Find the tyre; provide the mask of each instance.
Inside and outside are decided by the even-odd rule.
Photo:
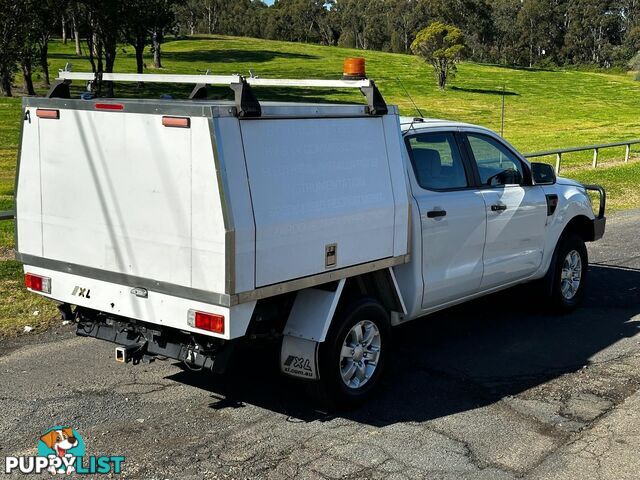
[[[335,318],[328,332],[325,342],[321,344],[318,354],[319,380],[312,385],[311,389],[315,397],[326,407],[332,409],[349,409],[361,404],[371,397],[380,381],[390,348],[391,335],[389,315],[378,301],[371,299],[363,299],[342,310]]]
[[[552,301],[555,308],[562,313],[567,313],[578,307],[583,299],[588,268],[588,255],[584,240],[578,234],[570,234],[562,239],[557,252],[551,292]]]

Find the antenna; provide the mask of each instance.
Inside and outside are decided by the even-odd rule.
[[[424,118],[424,116],[419,108],[407,90],[402,82],[399,77],[396,77],[396,79],[413,105],[416,110],[421,118]]]

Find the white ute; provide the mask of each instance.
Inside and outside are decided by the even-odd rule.
[[[101,80],[196,83],[190,99],[70,99],[71,80],[93,81],[94,75],[63,71],[46,98],[25,97],[16,189],[16,256],[24,265],[26,287],[57,302],[64,318],[77,321],[77,334],[115,342],[117,361],[138,363],[160,355],[181,360],[191,368],[222,371],[239,339],[281,338],[281,372],[304,379],[333,406],[351,406],[366,399],[376,386],[389,355],[390,328],[459,303],[525,282],[540,280],[552,305],[568,311],[580,304],[588,263],[585,242],[599,240],[605,229],[605,195],[603,189],[559,178],[547,164],[531,164],[497,134],[481,127],[437,120],[399,118],[397,107],[387,106],[373,82],[363,78],[331,81],[280,80],[204,75],[193,76],[105,74]],[[254,93],[260,86],[358,88],[365,94],[368,105],[337,105],[258,102]],[[206,88],[210,84],[231,86],[236,101],[206,100]],[[595,214],[587,189],[599,191],[600,203]]]

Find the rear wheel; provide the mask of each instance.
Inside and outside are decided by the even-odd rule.
[[[380,381],[390,346],[390,329],[389,316],[380,303],[372,299],[363,299],[345,309],[337,315],[327,335],[325,342],[321,344],[318,357],[320,378],[313,387],[314,392],[325,406],[338,409],[354,407],[366,401],[374,392]]]
[[[563,312],[568,312],[573,310],[579,306],[583,297],[588,267],[588,256],[586,247],[583,239],[576,234],[570,234],[563,239],[557,252],[552,291],[552,299],[555,307]]]

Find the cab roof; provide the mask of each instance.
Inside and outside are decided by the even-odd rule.
[[[401,130],[405,132],[411,129],[416,129],[416,130],[432,128],[436,127],[441,128],[450,128],[454,129],[459,128],[470,128],[484,130],[490,132],[492,131],[484,127],[472,124],[441,119],[414,117],[409,117],[401,116],[400,119]]]

